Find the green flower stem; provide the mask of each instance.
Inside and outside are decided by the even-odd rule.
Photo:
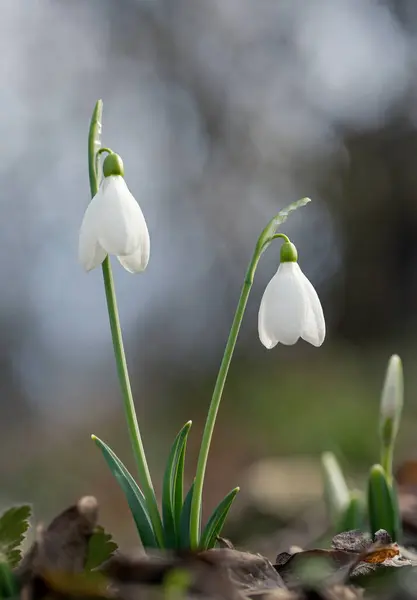
[[[278,234],[274,234],[271,238],[271,240],[277,239],[281,238],[282,239],[287,243],[291,243],[290,239],[286,235],[281,233],[276,233]]]
[[[390,444],[381,448],[381,464],[386,474],[388,482],[392,485],[393,477],[393,458],[394,444]]]
[[[151,477],[146,458],[135,409],[130,383],[124,348],[110,261],[108,255],[102,263],[103,278],[116,365],[123,398],[126,419],[134,455],[150,518],[152,522],[156,538],[161,547],[164,547],[162,525]],[[102,111],[102,102],[98,100],[93,114],[90,128],[88,148],[90,188],[92,197],[98,192],[98,181],[96,169],[96,155],[100,148],[101,119]]]
[[[101,154],[106,153],[109,155],[110,154],[112,154],[112,150],[110,148],[104,147],[102,147],[97,150],[95,160],[95,172],[98,173],[99,167],[99,159]]]
[[[134,405],[124,349],[113,278],[109,257],[107,256],[102,264],[102,270],[114,352],[119,380],[124,403],[125,414],[131,442],[143,492],[145,497],[149,515],[153,525],[155,535],[161,547],[164,546],[162,525],[149,469],[146,458]]]
[[[198,549],[200,541],[202,494],[209,450],[216,419],[225,383],[244,314],[248,298],[253,284],[254,276],[258,262],[262,252],[262,248],[258,243],[249,265],[245,278],[226,346],[213,393],[204,429],[198,460],[191,507],[190,520],[190,543],[192,549]]]

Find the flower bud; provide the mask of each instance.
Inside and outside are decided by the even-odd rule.
[[[380,411],[380,430],[381,440],[384,446],[388,446],[393,444],[398,431],[403,405],[404,386],[403,379],[403,373],[401,360],[398,355],[393,355],[389,361],[381,398]]]

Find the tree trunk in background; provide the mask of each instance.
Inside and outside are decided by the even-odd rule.
[[[349,157],[349,163],[342,176],[343,181],[341,193],[336,201],[332,190],[328,199],[336,219],[343,246],[343,272],[342,307],[336,333],[353,341],[370,340],[386,337],[394,332],[402,334],[407,322],[415,313],[417,294],[417,133],[402,122],[396,122],[379,131],[348,136],[345,141]]]

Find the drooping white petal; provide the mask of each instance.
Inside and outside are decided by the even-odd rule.
[[[110,176],[104,178],[99,191],[101,203],[100,217],[97,230],[98,240],[107,253],[119,256],[127,256],[133,254],[143,243],[143,236],[148,234],[145,220],[141,208],[129,190],[122,176]]]
[[[148,230],[144,221],[144,226],[140,246],[133,254],[125,256],[118,256],[118,260],[125,269],[131,273],[137,273],[145,270],[149,261],[150,253],[150,240]]]
[[[303,283],[299,266],[294,262],[285,262],[280,264],[277,272],[268,284],[261,301],[258,319],[258,329],[261,342],[269,349],[274,347],[279,342],[286,345],[293,345],[302,334],[306,309],[306,304]]]
[[[302,282],[306,299],[306,311],[304,325],[301,337],[306,341],[317,347],[322,345],[325,337],[326,330],[324,316],[321,304],[319,298],[315,289],[309,280],[300,269],[300,278]]]
[[[106,256],[106,251],[100,245],[97,238],[97,225],[100,209],[100,198],[96,195],[86,209],[79,233],[79,244],[78,253],[80,262],[86,271],[89,271],[101,264]]]

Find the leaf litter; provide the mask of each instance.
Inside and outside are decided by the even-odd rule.
[[[343,532],[334,537],[329,548],[296,549],[278,554],[274,564],[263,556],[235,549],[229,540],[219,539],[218,548],[198,552],[153,550],[147,554],[127,555],[120,552],[109,534],[98,526],[98,504],[95,498],[86,496],[60,514],[47,527],[37,526],[35,543],[12,570],[19,590],[16,596],[26,600],[63,600],[68,599],[125,600],[161,598],[171,600],[202,598],[209,600],[352,600],[363,598],[390,600],[417,600],[417,554],[392,542],[387,532],[381,530],[373,537],[360,531]]]

